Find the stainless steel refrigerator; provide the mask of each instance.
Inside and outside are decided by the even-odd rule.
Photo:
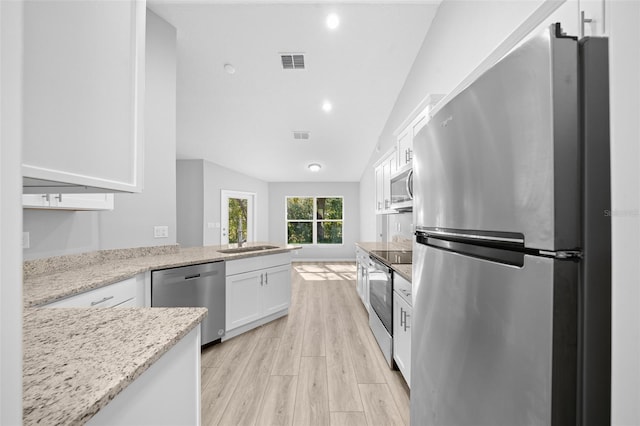
[[[482,426],[609,424],[610,413],[611,290],[610,285],[610,189],[607,39],[587,38],[580,40],[564,35],[558,23],[512,51],[438,111],[414,140],[414,220],[417,228],[413,251],[413,284],[411,425]]]

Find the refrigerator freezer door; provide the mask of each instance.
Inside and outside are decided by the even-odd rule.
[[[575,400],[576,378],[576,279],[579,263],[523,255],[523,267],[506,265],[414,242],[414,264],[421,265],[414,270],[413,313],[412,325],[411,418],[412,425],[446,425],[467,426],[576,424],[576,404]]]
[[[420,227],[491,231],[524,234],[524,245],[530,248],[551,251],[580,248],[580,202],[577,48],[576,40],[556,37],[547,32],[528,41],[513,51],[442,108],[418,134],[414,140],[414,200],[415,224]]]

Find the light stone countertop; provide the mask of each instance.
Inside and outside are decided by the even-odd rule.
[[[376,242],[357,242],[355,245],[368,252],[376,250],[407,250],[411,251],[412,247],[411,243],[401,242],[392,242],[388,243]],[[412,282],[412,264],[391,264],[392,269],[410,282]]]
[[[111,401],[114,397],[203,320],[207,313],[206,308],[30,308],[24,310],[23,341],[23,425],[48,424],[61,424],[70,425],[83,424]]]
[[[56,258],[49,258],[42,262],[47,269],[38,275],[25,276],[23,288],[23,299],[25,308],[39,306],[87,291],[118,282],[147,271],[224,260],[231,260],[264,255],[283,253],[302,248],[299,246],[256,242],[246,244],[247,247],[265,245],[277,246],[277,248],[244,253],[232,254],[219,253],[219,250],[238,247],[236,245],[212,246],[185,248],[176,248],[173,252],[155,255],[149,255],[141,248],[146,255],[141,255],[135,250],[130,249],[122,250],[128,258],[119,258],[108,260],[103,260],[96,263],[94,258],[80,255],[76,256],[79,264],[74,268],[57,271],[56,266]],[[61,265],[63,261],[69,263],[69,256],[59,257]]]

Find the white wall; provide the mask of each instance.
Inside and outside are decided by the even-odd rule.
[[[24,250],[24,259],[31,259],[105,249],[162,245],[176,243],[176,181],[175,175],[176,91],[176,33],[174,28],[152,12],[147,11],[145,101],[145,142],[144,191],[139,194],[115,194],[115,210],[106,212],[80,212],[33,210],[23,210],[24,231],[29,231],[31,247]],[[155,239],[152,230],[155,225],[169,225],[169,238]]]
[[[176,189],[177,211],[177,242],[184,247],[204,246],[204,195],[203,160],[177,160],[176,173],[177,185]]]
[[[332,245],[306,246],[295,255],[294,260],[350,260],[355,258],[355,243],[361,241],[359,221],[360,213],[360,206],[359,183],[269,183],[269,215],[270,219],[269,237],[272,242],[286,244],[286,196],[344,196],[343,244],[339,246]]]
[[[9,2],[1,1],[0,6],[0,185],[0,389],[0,425],[17,425],[22,423],[22,301],[21,200],[22,83],[22,1]]]
[[[184,246],[220,245],[221,239],[221,227],[209,227],[208,224],[221,224],[221,190],[248,192],[256,194],[256,218],[255,241],[267,241],[269,237],[269,215],[268,210],[269,194],[268,183],[205,160],[177,160],[178,180],[178,243]]]
[[[610,34],[610,98],[611,138],[612,204],[612,382],[612,425],[640,425],[640,146],[640,28],[638,24],[640,17],[640,1],[610,1],[608,11]]]
[[[99,230],[100,248],[121,248],[170,244],[176,244],[176,167],[175,163],[176,141],[176,29],[151,11],[147,9],[146,35],[145,94],[144,112],[145,122],[144,137],[145,141],[144,168],[145,179],[143,192],[138,194],[115,194],[115,211],[100,213]],[[153,232],[156,225],[169,226],[169,238],[156,239]]]
[[[270,236],[269,231],[269,184],[263,181],[243,174],[208,161],[204,161],[204,245],[219,245],[221,240],[220,228],[208,228],[207,223],[221,223],[221,190],[248,192],[256,194],[256,220],[255,237],[256,241],[268,241]]]

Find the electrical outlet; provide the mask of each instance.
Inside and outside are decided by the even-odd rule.
[[[27,249],[30,248],[30,233],[28,232],[23,232],[23,239],[22,246],[23,244],[23,249]]]
[[[154,238],[168,238],[169,234],[168,230],[168,226],[154,226]]]

